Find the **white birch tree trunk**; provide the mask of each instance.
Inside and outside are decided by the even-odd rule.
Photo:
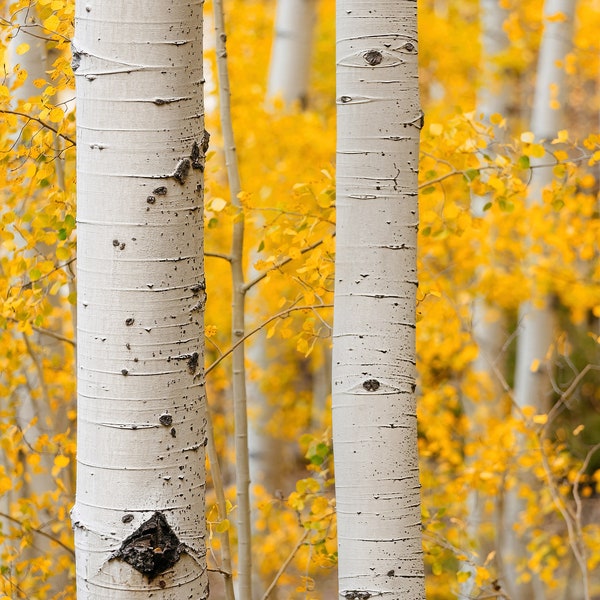
[[[501,360],[505,338],[505,325],[501,311],[489,305],[485,297],[480,295],[475,298],[472,308],[472,334],[480,352],[471,367],[481,383],[481,394],[476,397],[466,398],[464,405],[472,436],[479,436],[483,430],[482,419],[485,414],[486,402],[480,402],[481,397],[492,400],[496,410],[499,406],[503,391],[495,370],[503,371]],[[482,82],[478,90],[477,113],[487,125],[491,126],[490,117],[494,114],[506,115],[508,100],[508,90],[497,61],[498,57],[508,47],[508,39],[502,27],[508,15],[498,0],[480,0],[480,14],[482,53]],[[486,518],[484,505],[485,501],[476,490],[471,490],[467,503],[468,534],[475,543],[476,560],[463,563],[462,569],[471,573],[471,577],[461,585],[461,595],[468,598],[474,593],[476,565],[484,562],[491,548],[490,543],[481,533],[483,523]],[[471,211],[474,218],[484,219],[490,216],[483,208],[492,198],[488,195],[481,196],[473,194],[471,198]],[[500,129],[496,128],[495,134],[500,136]]]
[[[76,503],[72,515],[76,545],[78,600],[152,598],[165,600],[204,599],[208,597],[205,551],[205,400],[203,374],[203,320],[205,292],[202,252],[202,174],[206,144],[203,121],[202,36],[202,2],[198,0],[150,0],[144,3],[89,0],[77,3],[73,63],[77,80],[78,144],[78,455]]]
[[[339,597],[347,599],[387,598],[401,600],[424,599],[424,574],[422,550],[415,391],[415,326],[417,210],[417,184],[419,133],[422,123],[418,88],[416,3],[412,1],[382,0],[367,4],[358,0],[337,0],[337,92],[338,116],[337,191],[337,244],[333,350],[333,426],[338,527],[339,575]]]
[[[573,26],[576,0],[546,0],[544,8],[545,26],[540,49],[531,123],[531,130],[537,140],[542,139],[549,143],[564,126],[564,110],[566,98],[566,72],[560,64],[572,47]],[[514,401],[518,409],[530,404],[542,412],[548,410],[548,403],[552,392],[551,381],[552,374],[551,349],[554,339],[554,316],[550,298],[544,296],[537,302],[530,301],[520,306],[517,354],[515,370]],[[503,556],[507,565],[506,584],[513,600],[542,599],[544,595],[539,582],[533,581],[534,588],[517,583],[518,579],[515,562],[526,556],[525,541],[518,538],[512,526],[520,520],[520,512],[525,508],[513,489],[506,499]],[[551,183],[553,178],[552,167],[540,167],[547,159],[532,159],[532,172],[527,201],[529,207],[542,203],[542,189]],[[548,19],[562,12],[564,19]],[[557,107],[552,106],[553,99],[559,103]],[[539,295],[534,288],[533,295]]]
[[[275,34],[270,63],[267,96],[270,100],[280,96],[286,106],[298,101],[303,108],[307,102],[310,73],[311,55],[316,17],[316,0],[278,0],[275,27]]]
[[[566,99],[565,78],[565,70],[560,64],[572,47],[572,42],[575,0],[547,0],[544,9],[545,18],[561,13],[565,15],[565,20],[546,20],[539,58],[533,110],[531,120],[531,130],[537,139],[543,139],[550,142],[564,126],[564,108]],[[554,338],[553,313],[548,300],[541,306],[536,306],[530,301],[520,308],[518,346],[515,380],[515,401],[518,406],[533,405],[542,410],[547,409],[548,395],[550,391],[550,375],[547,354]],[[538,167],[543,159],[531,160],[534,167],[529,188],[528,205],[541,204],[542,189],[551,183],[553,178],[552,167],[544,168]],[[551,105],[553,98],[553,89],[557,90],[556,99],[561,107],[554,109]],[[531,367],[538,362],[541,366],[536,369]]]

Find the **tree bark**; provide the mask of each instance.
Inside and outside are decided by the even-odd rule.
[[[337,100],[338,106],[337,199],[337,241],[333,352],[333,424],[339,552],[339,597],[348,599],[387,598],[407,600],[424,598],[424,574],[422,550],[415,394],[415,332],[418,145],[423,120],[418,93],[416,2],[410,1],[383,0],[368,5],[357,0],[337,0]]]
[[[298,101],[302,107],[306,106],[309,86],[311,54],[316,16],[316,0],[278,0],[275,27],[275,34],[270,64],[267,97],[272,100],[278,97],[288,106]]]
[[[531,120],[531,130],[537,140],[543,139],[549,144],[564,125],[564,108],[566,100],[566,72],[560,64],[572,47],[573,26],[575,11],[575,0],[546,0],[544,8],[545,26],[539,54],[537,76]],[[542,412],[548,410],[552,391],[551,380],[552,376],[551,351],[555,333],[554,316],[550,297],[533,284],[532,289],[533,299],[520,306],[514,391],[514,403],[518,409],[530,404]],[[512,490],[506,498],[503,556],[507,565],[506,585],[513,600],[544,599],[543,585],[534,577],[532,586],[520,583],[515,563],[527,556],[526,541],[519,539],[512,525],[520,521],[520,514],[525,508],[516,490]],[[553,179],[552,167],[541,167],[541,159],[532,159],[533,168],[528,191],[527,204],[531,207],[542,202],[542,191]],[[558,13],[563,13],[564,19],[548,19]],[[529,266],[533,266],[535,259],[529,258]]]
[[[148,598],[176,600],[208,598],[205,558],[205,399],[203,373],[203,322],[205,290],[202,250],[203,225],[202,182],[206,144],[203,119],[202,62],[202,2],[150,0],[144,4],[91,0],[77,4],[73,64],[77,82],[78,136],[78,454],[76,503],[72,513],[76,548],[78,600]]]

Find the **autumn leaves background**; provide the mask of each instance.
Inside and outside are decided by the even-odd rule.
[[[560,10],[545,14],[542,0],[499,3],[496,33],[505,39],[491,56],[484,43],[486,2],[445,0],[419,2],[421,100],[426,116],[421,138],[418,324],[419,434],[428,599],[494,594],[508,572],[524,584],[534,582],[535,598],[585,598],[597,593],[600,554],[597,500],[600,459],[598,356],[600,305],[598,186],[598,31],[600,7],[595,1],[579,2],[567,53],[556,66],[565,76],[560,90],[550,81],[549,102],[564,124],[543,141],[532,126],[532,104],[544,30],[565,20]],[[230,266],[219,257],[229,253],[232,225],[244,211],[247,274],[261,279],[247,299],[247,331],[269,322],[251,338],[247,361],[254,482],[252,490],[255,567],[262,593],[291,557],[278,579],[277,598],[331,598],[336,554],[328,389],[335,217],[335,174],[334,5],[329,1],[319,2],[306,109],[266,98],[271,46],[274,3],[234,0],[226,5],[233,122],[240,165],[241,210],[229,202],[215,89],[216,55],[206,30],[207,122],[212,139],[206,169],[207,364],[215,364],[207,379],[210,406],[231,514],[219,515],[211,490],[208,497],[209,567],[220,568],[221,533],[229,532],[235,541],[230,364],[218,358],[231,347]],[[7,70],[0,89],[2,220],[0,348],[2,537],[0,587],[6,598],[74,598],[71,525],[68,516],[74,493],[74,302],[75,216],[73,77],[70,65],[73,4],[60,0],[38,0],[34,26],[28,0],[3,4],[2,32]],[[514,394],[520,307],[527,302],[551,309],[553,336],[545,355],[525,366],[548,384],[548,394],[515,407]],[[534,170],[550,173],[534,204],[527,201]],[[484,90],[503,101],[503,111],[487,111]],[[516,498],[517,520],[505,525],[510,503]],[[491,346],[480,336],[481,321],[490,325]],[[509,553],[507,538],[513,529],[519,542]]]

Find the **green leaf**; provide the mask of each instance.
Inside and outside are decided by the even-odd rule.
[[[468,169],[464,174],[464,175],[468,182],[470,182],[479,177],[480,173],[481,172],[477,169]]]
[[[529,156],[525,155],[523,155],[518,159],[517,164],[520,169],[529,169],[530,167],[530,161]]]

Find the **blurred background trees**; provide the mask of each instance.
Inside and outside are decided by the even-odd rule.
[[[596,1],[577,2],[572,23],[565,3],[544,8],[544,1],[425,0],[419,3],[421,103],[426,116],[421,135],[417,319],[419,442],[428,598],[481,597],[583,599],[598,597],[600,444],[600,293],[598,171],[600,156],[598,75],[600,7]],[[274,1],[232,0],[225,5],[232,114],[241,183],[238,207],[230,199],[218,110],[216,49],[205,43],[206,127],[212,136],[206,168],[205,236],[207,290],[206,337],[207,392],[230,514],[220,515],[210,485],[208,490],[209,566],[214,597],[220,597],[222,535],[229,534],[235,550],[237,537],[230,351],[232,344],[230,253],[233,226],[244,214],[246,284],[256,282],[244,305],[249,426],[261,439],[262,464],[269,464],[268,478],[251,482],[254,597],[318,599],[334,596],[336,556],[329,383],[335,240],[335,118],[333,1],[306,2],[306,25],[314,23],[308,89],[286,93],[283,80],[268,87],[276,10]],[[5,74],[0,86],[1,112],[0,351],[2,538],[0,564],[0,589],[6,598],[74,598],[71,524],[67,515],[74,499],[74,273],[75,215],[73,74],[70,66],[73,4],[63,0],[1,2]],[[518,358],[524,306],[552,311],[546,351],[530,360]],[[548,129],[533,125],[538,86],[558,124]],[[544,390],[516,398],[516,372],[519,362]],[[549,61],[558,75],[542,86],[540,68],[548,48],[560,49]],[[530,583],[536,596],[525,595],[509,585]],[[480,322],[491,325],[493,342],[485,344]],[[45,53],[47,66],[39,67],[37,55]],[[212,5],[206,4],[206,18],[211,25]],[[561,41],[544,41],[555,30]]]

